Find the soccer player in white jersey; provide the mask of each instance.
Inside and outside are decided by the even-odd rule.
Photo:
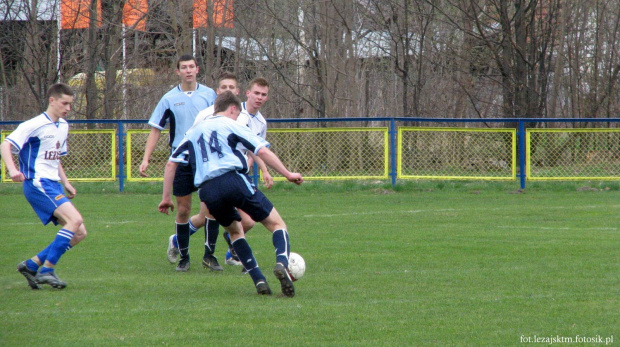
[[[267,282],[258,265],[244,234],[238,209],[242,209],[254,220],[261,222],[272,234],[272,241],[276,252],[276,264],[274,268],[274,274],[280,281],[282,292],[285,296],[291,297],[295,295],[293,283],[287,269],[290,250],[289,238],[285,223],[266,196],[252,186],[248,174],[248,162],[240,150],[247,149],[292,182],[300,185],[303,181],[301,174],[290,172],[273,152],[268,149],[269,143],[262,138],[252,133],[250,129],[236,122],[240,112],[241,104],[237,97],[230,92],[219,94],[215,102],[215,115],[192,128],[177,149],[172,154],[164,172],[164,189],[158,211],[167,214],[169,209],[174,206],[170,197],[171,188],[175,173],[180,163],[190,166],[195,173],[194,183],[200,190],[201,209],[207,209],[226,230],[230,235],[232,245],[252,279],[258,294],[265,295],[272,294]]]
[[[141,175],[147,177],[146,173],[151,155],[161,135],[161,131],[169,124],[170,130],[169,144],[171,148],[171,152],[175,150],[186,132],[193,124],[198,112],[212,105],[217,95],[214,90],[197,82],[197,75],[199,71],[196,60],[192,55],[183,55],[178,59],[176,73],[180,78],[181,82],[161,98],[150,118],[149,124],[152,128],[148,137],[142,162],[139,168]],[[191,193],[197,190],[192,184],[193,176],[191,170],[181,166],[175,177],[173,192],[177,202],[177,209],[175,223],[176,245],[175,249],[179,251],[168,259],[174,264],[179,254],[181,259],[176,269],[178,271],[187,271],[190,265],[188,247],[189,249],[189,234],[199,229],[201,225],[197,227],[190,222],[191,204]],[[169,244],[173,242],[172,235],[169,239]]]
[[[18,264],[17,271],[24,276],[32,289],[40,289],[40,284],[46,284],[58,289],[64,289],[67,284],[56,276],[54,269],[63,254],[86,237],[87,232],[81,215],[70,201],[76,195],[76,191],[68,180],[61,163],[61,157],[67,154],[67,146],[68,124],[65,120],[74,98],[73,92],[69,86],[59,83],[51,86],[47,92],[48,105],[47,110],[38,116],[20,124],[0,145],[0,153],[10,176],[13,182],[23,182],[24,195],[44,225],[52,222],[55,226],[60,223],[62,227],[50,244],[35,256]],[[12,150],[19,155],[19,170],[16,166],[11,154]]]
[[[261,76],[250,81],[246,95],[246,101],[242,103],[242,110],[237,120],[240,123],[249,127],[254,134],[266,140],[267,128],[267,123],[260,111],[261,107],[266,103],[269,97],[269,82]],[[225,256],[225,263],[229,265],[242,265],[231,246],[231,242],[229,234],[225,232],[224,237],[230,247]],[[270,175],[265,167],[259,163],[263,176],[267,181],[271,179],[271,183],[267,187],[269,188],[273,182]],[[243,230],[248,231],[252,226],[245,222]],[[252,167],[253,159],[249,156],[248,161],[249,166]]]

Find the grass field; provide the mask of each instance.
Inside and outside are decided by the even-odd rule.
[[[17,263],[33,255],[49,243],[58,228],[42,226],[15,185],[0,184],[0,212],[3,241],[0,247],[0,346],[113,346],[117,345],[232,346],[512,346],[536,339],[566,338],[587,346],[596,341],[619,344],[620,336],[620,191],[617,182],[583,189],[584,183],[533,183],[524,193],[515,189],[516,183],[409,183],[395,187],[344,182],[339,184],[311,183],[299,187],[281,184],[266,192],[288,224],[293,251],[300,253],[308,263],[305,277],[296,283],[295,298],[280,297],[280,288],[272,272],[274,258],[270,235],[259,225],[248,234],[248,240],[275,293],[270,297],[258,297],[248,276],[240,274],[240,267],[225,266],[224,273],[211,273],[200,267],[204,236],[198,233],[191,239],[192,270],[178,274],[164,256],[168,237],[172,232],[173,217],[157,213],[160,184],[130,186],[120,195],[114,185],[81,184],[74,203],[82,211],[89,234],[85,241],[64,255],[56,273],[69,284],[65,290],[30,290],[15,269]],[[221,236],[216,254],[223,263],[225,244]]]

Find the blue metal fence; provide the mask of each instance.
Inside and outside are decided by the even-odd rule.
[[[518,163],[519,171],[517,175],[519,179],[521,189],[525,189],[526,181],[526,154],[525,150],[526,138],[526,124],[571,123],[581,123],[610,124],[620,122],[620,118],[609,118],[603,119],[581,118],[577,119],[567,118],[489,118],[483,119],[429,118],[389,117],[371,118],[357,117],[355,118],[313,118],[291,119],[268,119],[268,123],[275,124],[317,123],[352,122],[385,122],[389,124],[389,136],[390,164],[389,173],[392,185],[396,185],[397,175],[396,149],[397,139],[397,122],[408,123],[451,123],[455,124],[478,123],[516,123],[518,143]],[[125,153],[124,142],[126,135],[126,124],[147,124],[148,120],[69,120],[69,124],[97,124],[115,126],[117,130],[118,146],[118,169],[119,191],[124,191],[125,179],[126,181],[124,162]],[[0,131],[7,125],[17,125],[22,121],[5,121],[0,123]],[[253,181],[258,184],[259,177],[255,166]]]

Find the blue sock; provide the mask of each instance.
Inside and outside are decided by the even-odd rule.
[[[54,270],[53,268],[49,268],[44,266],[42,266],[39,271],[41,274],[50,273],[48,272],[53,272]]]
[[[206,218],[205,223],[205,256],[212,255],[215,251],[216,244],[219,233],[219,223],[215,220]]]
[[[50,248],[48,254],[46,261],[48,261],[53,264],[56,265],[60,258],[70,247],[70,241],[74,234],[74,233],[70,231],[65,229],[61,229],[57,234],[55,239]],[[45,267],[41,269],[44,273],[49,271],[44,271]]]
[[[26,265],[29,270],[37,272],[36,271],[38,270],[39,266],[38,264],[31,259],[29,259],[26,261]]]
[[[244,267],[247,270],[255,284],[261,281],[266,281],[265,277],[262,273],[255,258],[249,245],[244,237],[242,237],[232,242],[233,247]]]
[[[37,256],[42,264],[44,263],[48,256],[50,250],[53,244],[53,242],[52,241],[47,247],[37,254]]]
[[[288,267],[288,259],[290,254],[290,250],[289,237],[287,231],[283,229],[278,229],[273,232],[272,237],[272,241],[275,249],[276,259],[276,263],[282,263],[286,267]]]
[[[189,222],[190,236],[197,232],[198,229],[194,226],[190,218]]]
[[[190,232],[189,223],[184,223],[182,224],[176,223],[176,235],[178,243],[178,250],[179,248],[181,258],[189,258],[189,244]]]

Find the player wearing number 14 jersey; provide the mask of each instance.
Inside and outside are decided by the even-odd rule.
[[[215,115],[190,129],[181,143],[171,156],[164,172],[164,189],[161,202],[158,207],[160,212],[165,213],[173,206],[170,196],[172,183],[179,163],[189,165],[194,173],[194,183],[200,190],[201,209],[207,209],[230,235],[232,246],[254,283],[258,294],[271,294],[271,290],[254,257],[251,249],[245,238],[241,224],[241,218],[237,209],[242,209],[254,220],[261,222],[272,234],[272,240],[276,253],[276,265],[273,272],[281,284],[283,295],[293,297],[295,292],[292,280],[287,270],[290,251],[289,238],[285,223],[266,196],[253,188],[247,175],[248,165],[242,150],[246,149],[259,156],[266,163],[293,183],[301,184],[303,180],[300,174],[289,172],[275,154],[268,149],[269,143],[235,121],[239,115],[241,104],[237,97],[228,91],[219,95],[215,102]]]

